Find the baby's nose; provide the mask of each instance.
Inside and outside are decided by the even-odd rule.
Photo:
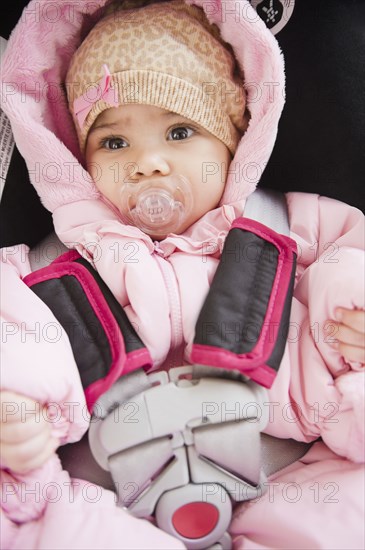
[[[144,176],[149,177],[155,175],[168,175],[170,172],[170,165],[168,160],[162,153],[148,149],[140,152],[137,157],[135,161],[135,176]]]

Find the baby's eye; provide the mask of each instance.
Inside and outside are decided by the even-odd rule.
[[[190,137],[194,134],[194,130],[193,129],[189,127],[185,127],[181,126],[182,127],[176,127],[169,131],[168,136],[168,140],[182,140],[186,139]]]
[[[122,138],[118,137],[110,137],[112,138],[107,138],[102,140],[102,147],[109,150],[116,150],[127,147],[128,145],[126,141]]]

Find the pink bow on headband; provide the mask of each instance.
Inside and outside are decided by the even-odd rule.
[[[107,65],[104,63],[103,68],[105,74],[97,84],[89,87],[83,95],[76,99],[73,104],[74,114],[78,122],[80,129],[82,129],[86,119],[94,104],[98,101],[102,100],[114,107],[118,107],[119,103],[116,97],[116,90],[111,87],[111,74]]]

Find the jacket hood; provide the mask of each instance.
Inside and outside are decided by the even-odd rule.
[[[96,0],[92,2],[76,0],[32,0],[25,9],[9,40],[7,49],[2,62],[1,75],[1,106],[10,119],[17,146],[27,164],[31,180],[46,208],[52,212],[59,207],[82,200],[97,199],[101,196],[83,167],[75,130],[68,107],[63,83],[71,57],[87,32],[101,16],[106,0]],[[227,181],[221,204],[231,204],[244,199],[254,191],[270,156],[275,141],[278,123],[284,103],[284,67],[282,55],[276,40],[247,0],[211,0],[186,0],[203,8],[210,22],[218,26],[223,40],[231,44],[237,60],[244,74],[248,108],[250,120],[247,130],[241,139],[230,167]]]

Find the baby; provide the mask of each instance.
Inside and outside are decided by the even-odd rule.
[[[122,305],[152,357],[155,369],[165,369],[189,363],[196,321],[218,265],[225,238],[234,220],[244,215],[245,203],[259,178],[250,171],[264,168],[273,145],[283,100],[280,92],[258,100],[253,93],[253,81],[263,91],[269,82],[283,86],[283,70],[277,46],[260,21],[245,20],[236,26],[233,15],[225,26],[221,8],[211,9],[200,2],[193,6],[178,0],[108,13],[93,27],[73,56],[65,79],[69,108],[74,121],[82,161],[92,179],[88,194],[78,194],[74,182],[64,184],[64,200],[57,198],[53,212],[56,231],[64,243],[72,243],[92,263]],[[351,402],[364,373],[365,355],[365,325],[363,277],[363,217],[358,211],[337,201],[299,193],[287,194],[291,234],[299,249],[291,322],[297,334],[290,333],[280,371],[269,393],[270,402],[278,405],[280,413],[273,415],[266,433],[310,442],[320,437],[336,453],[357,462],[363,461],[363,429],[359,425],[359,412]],[[1,423],[2,468],[22,474],[43,466],[58,446],[50,423],[15,414]],[[32,398],[4,383],[1,393],[2,401],[41,407],[48,407],[44,401]],[[62,194],[62,183],[42,187],[44,202]],[[288,403],[293,404],[290,420],[282,414]]]

